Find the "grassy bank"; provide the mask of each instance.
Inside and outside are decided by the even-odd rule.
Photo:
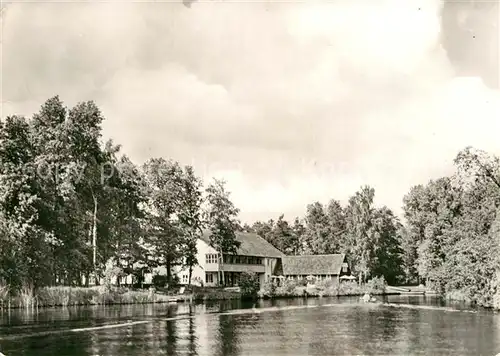
[[[28,288],[23,289],[13,296],[7,293],[7,288],[0,286],[0,309],[15,308],[57,307],[132,304],[164,303],[173,302],[197,302],[241,299],[243,295],[239,292],[226,290],[222,288],[189,287],[181,296],[176,289],[151,291],[147,290],[131,290],[126,288],[97,286],[98,287],[45,287],[35,291]],[[381,295],[386,293],[386,285],[384,279],[374,279],[361,286],[354,282],[335,284],[328,281],[321,281],[312,286],[306,286],[304,282],[286,281],[279,287],[268,282],[260,292],[255,292],[255,297],[270,298],[288,298],[308,296],[314,297],[345,296],[353,296],[362,295],[368,292],[374,295]]]
[[[42,288],[35,292],[25,288],[13,296],[4,295],[0,295],[0,308],[32,308],[36,307],[77,306],[103,305],[124,304],[166,303],[172,301],[172,296],[148,291],[138,290],[131,290],[123,288],[106,288],[100,286],[96,287],[48,287]],[[179,298],[189,299],[188,295]]]
[[[386,284],[383,279],[375,278],[363,285],[359,285],[355,282],[344,282],[339,284],[329,280],[319,281],[312,285],[308,285],[303,281],[284,281],[280,287],[268,282],[259,293],[259,295],[264,298],[279,298],[311,296],[314,297],[327,297],[350,296],[360,296],[369,293],[373,295],[382,295],[386,294]]]
[[[176,289],[152,291],[146,290],[132,290],[125,288],[114,287],[108,288],[102,286],[92,287],[67,287],[59,286],[57,287],[45,287],[35,291],[25,288],[14,295],[8,295],[6,287],[0,287],[0,309],[18,308],[56,307],[79,306],[108,305],[160,303],[179,302],[222,300],[240,299],[242,294],[232,291],[226,291],[221,288],[204,288],[194,287],[180,295]]]

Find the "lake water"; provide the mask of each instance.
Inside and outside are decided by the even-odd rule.
[[[257,356],[292,355],[482,355],[493,356],[500,352],[500,315],[489,311],[471,310],[455,305],[444,305],[435,298],[391,296],[384,299],[385,304],[360,304],[357,298],[334,298],[261,301],[255,306],[234,301],[191,306],[183,304],[55,309],[46,309],[33,313],[20,310],[0,312],[0,351],[7,356],[62,356],[121,355],[253,355]]]

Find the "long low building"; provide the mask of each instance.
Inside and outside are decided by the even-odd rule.
[[[329,254],[325,255],[312,255],[286,256],[282,258],[283,272],[283,276],[287,279],[297,280],[310,278],[317,280],[333,280],[339,282],[342,276],[350,276],[351,272],[345,254]]]

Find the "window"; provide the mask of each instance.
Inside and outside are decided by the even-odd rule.
[[[206,254],[206,263],[209,264],[214,264],[218,263],[217,260],[218,262],[217,254]]]
[[[185,274],[183,275],[182,276],[182,283],[187,284],[188,282],[188,276],[189,275]]]
[[[207,284],[211,284],[214,283],[213,278],[213,274],[211,273],[206,273],[206,282]]]
[[[347,263],[343,263],[342,266],[342,272],[347,272],[348,270],[348,265]]]

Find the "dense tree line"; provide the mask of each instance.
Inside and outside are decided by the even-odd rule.
[[[500,158],[469,147],[459,153],[455,159],[456,171],[452,176],[432,180],[426,185],[414,186],[404,198],[404,212],[407,223],[404,235],[404,263],[407,275],[411,280],[424,280],[443,294],[453,295],[487,306],[493,305],[496,299],[496,305],[500,307],[499,293],[500,229],[500,216],[499,212],[500,200]]]
[[[165,266],[168,280],[172,279],[172,267],[180,265],[191,270],[196,263],[196,241],[203,228],[209,229],[211,239],[221,252],[233,251],[237,244],[235,237],[237,209],[233,205],[222,181],[213,180],[205,189],[191,166],[182,166],[177,162],[160,158],[152,158],[139,168],[127,156],[120,154],[120,146],[110,141],[102,143],[101,126],[104,119],[98,107],[92,102],[81,103],[70,109],[66,108],[57,96],[48,100],[32,118],[9,116],[0,122],[0,284],[6,284],[15,290],[25,285],[35,288],[50,285],[81,285],[83,281],[99,281],[104,275],[105,268],[110,263],[127,273],[142,274],[136,268],[138,262],[147,269],[158,266]]]
[[[282,215],[276,220],[272,219],[266,222],[259,221],[250,226],[243,226],[245,230],[255,232],[286,254],[291,255],[313,255],[322,254],[345,253],[354,271],[358,274],[361,281],[365,281],[369,278],[383,276],[390,284],[404,281],[404,273],[402,267],[403,252],[401,248],[402,242],[402,225],[392,211],[386,207],[379,208],[375,207],[373,202],[375,193],[373,188],[364,186],[350,198],[347,205],[343,207],[339,201],[332,199],[326,206],[319,202],[315,202],[307,206],[304,218],[296,217],[291,225]]]

